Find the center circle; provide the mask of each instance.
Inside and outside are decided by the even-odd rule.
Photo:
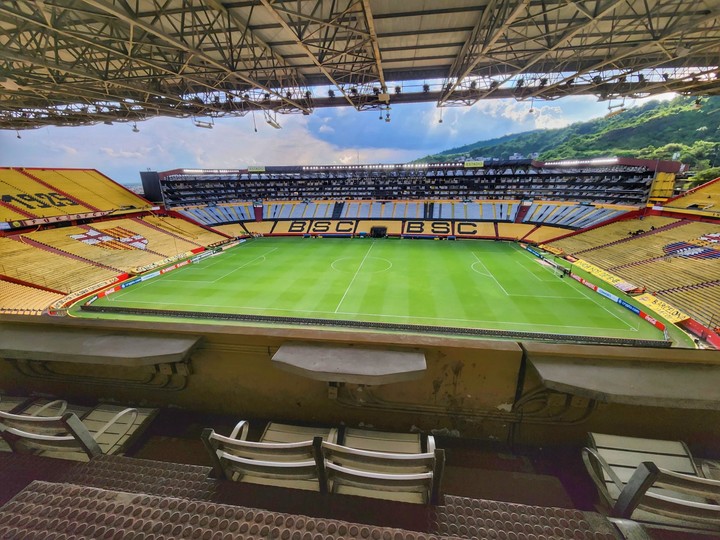
[[[359,268],[362,273],[378,273],[386,271],[392,267],[392,263],[388,260],[384,258],[374,257],[368,257],[364,258],[358,257],[343,257],[332,262],[331,266],[334,270],[353,274],[357,272]]]

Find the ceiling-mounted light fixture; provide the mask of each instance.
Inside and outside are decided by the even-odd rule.
[[[133,125],[132,132],[137,133],[141,132],[137,126],[136,122],[133,122]]]
[[[266,123],[272,127],[276,129],[282,129],[281,125],[277,122],[277,113],[270,113],[270,111],[266,110],[264,112]]]
[[[211,117],[210,121],[204,121],[196,119],[193,119],[193,122],[196,127],[207,129],[211,129],[214,127],[214,123]]]

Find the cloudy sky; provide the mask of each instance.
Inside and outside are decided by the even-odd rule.
[[[213,130],[195,127],[191,119],[156,118],[138,124],[139,132],[134,134],[131,124],[100,125],[83,127],[46,128],[21,131],[19,139],[14,131],[0,131],[0,166],[94,168],[124,184],[139,184],[139,170],[161,170],[179,168],[243,168],[249,165],[336,164],[357,163],[401,163],[444,150],[478,141],[537,128],[553,128],[604,115],[608,112],[608,104],[590,96],[566,98],[551,102],[535,102],[530,114],[531,103],[511,100],[487,100],[470,107],[442,109],[443,122],[439,123],[441,112],[433,103],[411,104],[393,107],[389,123],[379,119],[379,112],[358,112],[348,107],[319,109],[309,116],[297,115],[277,116],[282,129],[274,129],[265,122],[262,114],[255,113],[256,133],[252,117],[217,119]]]

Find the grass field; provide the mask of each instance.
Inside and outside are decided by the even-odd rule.
[[[97,300],[92,306],[102,306],[327,319],[474,328],[641,339],[662,339],[662,333],[616,304],[596,294],[569,278],[561,279],[547,266],[514,243],[482,241],[449,242],[424,240],[263,238],[246,242],[225,252]]]

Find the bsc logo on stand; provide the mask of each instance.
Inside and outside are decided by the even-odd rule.
[[[663,247],[663,251],[667,256],[697,259],[713,259],[720,258],[720,233],[717,232],[704,235],[691,242],[676,242],[668,244]]]

